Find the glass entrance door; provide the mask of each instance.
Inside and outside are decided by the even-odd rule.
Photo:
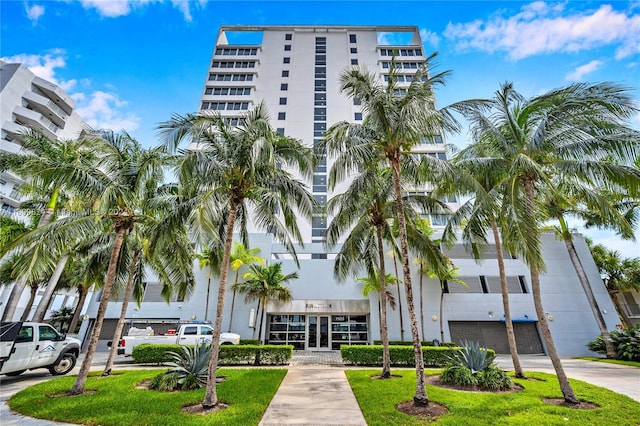
[[[329,329],[329,316],[323,315],[308,315],[307,338],[307,349],[312,350],[330,350]]]

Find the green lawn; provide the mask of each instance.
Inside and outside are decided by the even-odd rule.
[[[436,424],[457,426],[462,425],[525,425],[529,426],[548,425],[637,425],[640,418],[640,403],[628,397],[576,380],[571,380],[572,387],[581,400],[597,403],[601,408],[582,410],[560,407],[543,403],[541,399],[545,397],[562,397],[555,376],[542,373],[526,373],[529,377],[543,380],[514,380],[526,389],[520,392],[499,394],[462,392],[426,385],[429,399],[448,407],[449,413],[439,418]],[[371,375],[379,374],[379,370],[347,370],[346,374],[367,422],[369,426],[414,425],[427,423],[395,410],[395,405],[401,402],[411,400],[415,390],[415,372],[411,370],[400,370],[396,369],[391,372],[403,378],[387,380],[371,379]],[[438,370],[430,370],[426,374],[438,374]]]
[[[220,369],[218,374],[227,376],[227,380],[217,385],[218,396],[221,401],[228,403],[229,407],[219,412],[205,416],[186,414],[180,410],[183,406],[201,402],[204,396],[204,389],[186,392],[162,392],[140,389],[136,389],[136,385],[159,374],[161,370],[151,370],[116,372],[110,377],[102,378],[91,375],[86,384],[86,390],[98,390],[95,393],[71,397],[62,396],[53,398],[48,396],[66,392],[70,389],[76,378],[72,376],[62,377],[38,384],[23,390],[12,397],[7,404],[14,410],[31,417],[85,424],[109,426],[140,425],[177,426],[200,425],[257,425],[287,372],[283,369]]]
[[[640,362],[634,361],[625,360],[611,359],[604,358],[590,357],[580,357],[579,359],[591,361],[601,362],[614,364],[625,365],[629,366],[640,367]]]

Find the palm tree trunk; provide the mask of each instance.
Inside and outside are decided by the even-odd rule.
[[[235,301],[236,293],[235,289],[233,290],[230,316],[228,328],[227,332],[231,332],[233,319]],[[235,284],[237,284],[238,280],[238,278],[239,270],[236,270],[235,280]]]
[[[265,297],[262,301],[262,312],[260,316],[260,325],[258,331],[258,336],[259,344],[262,344],[262,334],[263,320],[265,316],[266,312],[266,308],[267,300]]]
[[[69,326],[69,333],[75,333],[75,330],[79,321],[80,315],[85,302],[88,291],[83,285],[78,285],[77,290],[79,295],[72,320]]]
[[[421,338],[422,342],[426,342],[425,335],[424,309],[423,284],[423,263],[421,262],[419,266],[420,270],[419,289],[420,295],[419,299],[420,311],[420,318]]]
[[[110,257],[109,264],[96,317],[95,323],[84,360],[82,364],[76,380],[69,393],[71,395],[78,395],[83,393],[88,375],[97,346],[106,312],[107,306],[109,302],[114,281],[115,281],[117,266],[119,260],[121,248],[128,228],[124,226],[117,227],[117,233]]]
[[[387,325],[387,317],[386,274],[384,256],[384,248],[382,235],[382,231],[380,227],[376,227],[377,242],[378,246],[380,283],[380,319],[381,337],[383,348],[383,362],[381,376],[383,378],[390,378],[390,360],[389,345]]]
[[[439,324],[440,330],[441,344],[444,343],[444,338],[443,317],[443,312],[444,290],[444,280],[440,280],[440,286],[441,292],[440,296],[439,317]]]
[[[413,340],[416,375],[416,391],[413,400],[415,406],[426,406],[429,402],[426,390],[424,371],[424,362],[414,305],[412,284],[411,283],[411,275],[409,263],[406,230],[406,223],[403,209],[402,192],[400,184],[400,161],[399,157],[394,157],[389,159],[393,174],[393,180],[396,200],[399,229],[404,282],[411,330]]]
[[[52,301],[52,297],[58,282],[67,263],[68,259],[68,254],[60,258],[53,273],[48,282],[43,295],[34,314],[33,319],[34,322],[41,322],[43,321],[47,310]]]
[[[26,321],[30,313],[31,309],[32,306],[36,296],[37,295],[38,285],[31,285],[30,288],[30,296],[26,306],[21,316],[20,321],[22,322]]]
[[[121,313],[112,339],[112,343],[109,354],[102,376],[110,376],[118,349],[118,344],[124,327],[126,314],[135,278],[135,273],[139,259],[140,251],[136,250],[132,259],[129,270],[129,275],[125,290],[121,309]]]
[[[208,278],[207,291],[206,296],[205,307],[205,311],[204,320],[208,322],[209,304],[210,297],[211,277],[211,273],[209,273]]]
[[[7,301],[6,306],[1,319],[2,322],[12,321],[18,304],[27,285],[27,279],[25,278],[19,280],[14,286]],[[58,195],[58,191],[56,188],[52,194],[46,207],[38,223],[37,228],[47,225],[51,222],[55,211],[55,207],[57,203]],[[31,306],[30,304],[24,311],[29,311]],[[22,253],[26,253],[29,249],[25,248]]]
[[[532,294],[536,313],[539,325],[544,338],[548,353],[557,376],[562,394],[566,402],[570,404],[580,404],[569,382],[564,370],[548,325],[547,318],[542,304],[540,286],[540,275],[538,266],[535,262],[529,265],[531,277]],[[525,179],[525,192],[527,207],[531,213],[535,211],[534,181],[531,179]]]
[[[617,356],[610,334],[588,279],[583,266],[578,256],[575,246],[573,242],[573,238],[562,215],[558,217],[560,222],[562,237],[567,248],[571,262],[575,270],[584,292],[597,324],[603,337],[606,349],[606,358],[616,358]]]
[[[631,327],[631,321],[629,316],[624,308],[620,302],[619,297],[620,292],[616,291],[612,291],[607,289],[612,300],[620,317],[622,322],[625,327]]]
[[[504,262],[504,258],[502,244],[496,221],[492,220],[491,224],[496,248],[500,279],[503,307],[505,318],[505,322],[508,344],[514,368],[515,376],[517,378],[526,378],[520,363],[519,357],[513,324],[511,317],[508,287]]]
[[[212,336],[211,351],[212,355],[210,360],[205,395],[202,403],[203,409],[208,409],[217,405],[218,401],[216,389],[216,376],[219,354],[221,327],[222,329],[222,320],[226,290],[227,281],[234,227],[235,223],[236,211],[238,207],[238,202],[232,200],[227,223],[223,256],[221,267],[216,316]]]
[[[397,287],[398,293],[397,301],[398,305],[399,319],[401,337],[401,341],[405,342],[404,341],[404,326],[403,317],[402,300],[400,288],[399,283]],[[397,265],[395,250],[393,252],[393,258],[395,274],[396,278],[399,279],[399,275]]]

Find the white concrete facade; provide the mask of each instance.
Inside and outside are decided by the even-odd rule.
[[[362,118],[360,107],[339,92],[338,74],[349,66],[364,66],[383,77],[388,73],[392,50],[397,50],[402,75],[411,76],[426,57],[417,27],[264,26],[260,27],[233,27],[221,27],[201,95],[200,109],[215,109],[231,119],[263,100],[271,115],[273,127],[312,146],[320,139],[324,130],[342,120],[356,122]],[[290,283],[294,301],[288,303],[269,302],[261,336],[271,343],[293,343],[298,348],[313,350],[335,349],[342,343],[372,343],[379,338],[378,300],[375,295],[363,296],[361,285],[352,278],[340,284],[333,277],[333,258],[339,247],[328,254],[321,243],[325,223],[319,220],[312,223],[299,222],[306,246],[297,248],[301,264],[298,270],[281,245],[274,243],[269,235],[252,230],[251,247],[261,248],[260,256],[271,262],[282,261],[285,274],[297,270],[301,278]],[[541,277],[542,296],[556,344],[562,357],[590,354],[585,344],[600,333],[563,243],[549,234],[543,236],[544,256],[548,271]],[[472,336],[481,336],[485,329],[489,340],[491,330],[499,329],[503,313],[501,295],[495,283],[498,275],[497,261],[490,254],[483,263],[477,263],[458,246],[448,254],[469,286],[468,290],[451,283],[444,297],[443,316],[445,341],[454,339],[453,325],[470,330]],[[130,306],[127,318],[132,323],[148,324],[159,329],[172,328],[177,322],[211,320],[215,317],[216,277],[211,282],[209,312],[205,312],[207,274],[196,267],[197,286],[190,298],[168,304],[158,299],[159,286],[149,282],[142,307]],[[510,297],[512,316],[531,332],[540,344],[527,267],[520,259],[506,259],[507,274],[513,293]],[[415,303],[425,340],[440,339],[439,316],[440,284],[423,276],[422,284],[415,264],[412,273]],[[231,322],[232,293],[228,290],[222,329],[238,332],[244,340],[257,337],[256,303],[244,303],[244,295],[236,295]],[[615,310],[582,237],[576,235],[576,245],[609,328],[613,330],[618,322]],[[389,337],[393,340],[411,340],[404,290],[393,288],[403,309],[389,310]],[[326,188],[326,174],[332,164],[329,158],[325,167],[319,166],[312,185],[314,196],[321,202],[331,197]],[[446,152],[441,135],[432,135],[417,151],[445,158]],[[231,44],[233,33],[258,32],[260,43]],[[380,43],[388,33],[404,33],[405,44],[388,45]],[[107,317],[112,321],[119,316],[121,304],[116,302],[108,306]],[[99,299],[96,294],[90,304],[89,315],[95,317]],[[443,225],[443,218],[431,216],[433,226]],[[387,256],[387,271],[393,273],[393,259]],[[229,288],[235,278],[232,271],[229,275]],[[102,334],[103,343],[112,338]]]

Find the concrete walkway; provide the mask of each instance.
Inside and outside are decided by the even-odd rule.
[[[288,372],[260,422],[260,426],[289,425],[295,424],[300,426],[323,425],[367,425],[344,373],[345,368],[355,368],[343,366],[339,352],[318,352],[296,351],[288,368]],[[640,368],[566,358],[561,361],[568,376],[626,395],[640,402]],[[0,376],[0,426],[44,426],[64,425],[66,424],[29,418],[12,412],[6,404],[7,400],[18,391],[32,385],[53,378],[44,370],[36,370],[17,377]],[[525,371],[539,371],[553,374],[554,370],[548,357],[539,355],[520,355],[521,363]],[[510,355],[498,355],[497,362],[504,369],[513,370]],[[94,359],[92,370],[101,370],[107,354],[98,353]],[[123,364],[119,362],[116,369],[141,368],[129,362]],[[77,374],[78,366],[73,373]]]

